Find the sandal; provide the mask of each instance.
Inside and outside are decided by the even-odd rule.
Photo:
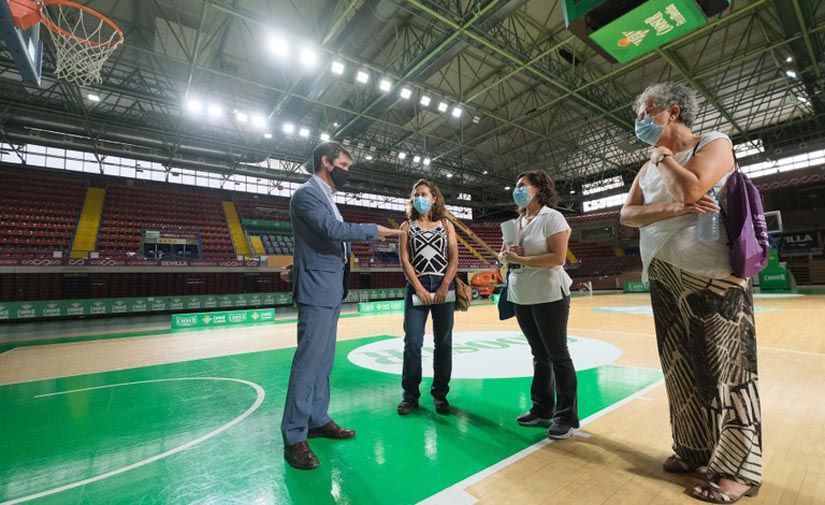
[[[741,494],[737,496],[725,491],[714,481],[709,481],[701,486],[690,489],[689,493],[692,497],[705,502],[727,504],[738,502],[743,496],[753,497],[757,496],[759,491],[759,486],[752,486]]]
[[[696,472],[699,466],[690,465],[678,455],[674,454],[665,460],[662,466],[665,471],[671,473],[691,473]]]

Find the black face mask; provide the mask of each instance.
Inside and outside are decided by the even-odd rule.
[[[337,166],[334,166],[333,171],[329,173],[334,184],[336,189],[340,189],[345,186],[350,176],[350,172],[341,168]]]

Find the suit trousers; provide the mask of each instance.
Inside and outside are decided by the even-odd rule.
[[[330,387],[329,378],[333,366],[338,322],[341,306],[332,307],[298,304],[298,344],[293,360],[281,427],[282,435],[286,445],[292,445],[307,439],[307,429],[320,427],[328,423],[331,419],[328,413],[330,398]]]

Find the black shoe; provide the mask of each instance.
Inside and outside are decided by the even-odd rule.
[[[419,403],[416,401],[402,400],[404,401],[400,402],[397,408],[397,413],[400,415],[406,415],[419,408]]]
[[[535,414],[531,411],[529,411],[516,418],[519,425],[526,426],[545,426],[549,425],[550,421],[550,417],[543,417]]]
[[[450,414],[450,405],[446,398],[434,398],[434,404],[436,412],[440,414]]]
[[[320,462],[309,446],[306,440],[285,447],[284,454],[286,461],[294,468],[305,470],[313,469],[319,466]]]
[[[551,439],[555,439],[560,440],[570,438],[574,434],[577,429],[564,422],[557,420],[553,420],[550,426],[547,431],[547,437]]]

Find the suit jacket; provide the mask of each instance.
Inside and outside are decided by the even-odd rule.
[[[290,201],[290,212],[294,241],[293,274],[293,299],[295,303],[331,307],[338,306],[346,295],[348,282],[350,241],[376,240],[378,236],[377,224],[352,224],[338,221],[331,203],[316,179],[312,178],[296,190]]]

